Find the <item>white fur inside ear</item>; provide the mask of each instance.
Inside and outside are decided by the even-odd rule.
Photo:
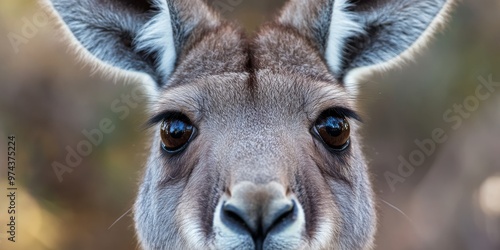
[[[356,16],[348,11],[350,4],[345,0],[335,0],[334,2],[329,31],[329,35],[326,48],[325,57],[330,68],[334,74],[338,74],[341,72],[343,63],[343,54],[347,40],[350,37],[365,32],[363,25],[356,21]]]
[[[153,4],[161,11],[150,21],[146,23],[143,29],[137,37],[135,41],[138,49],[157,53],[160,57],[157,63],[158,68],[162,75],[162,79],[166,79],[173,71],[177,57],[171,20],[171,16],[169,7],[166,1],[157,0],[153,0]]]
[[[353,69],[348,72],[343,79],[344,85],[352,95],[358,95],[359,89],[358,85],[359,83],[367,80],[367,78],[375,73],[381,73],[394,68],[402,67],[409,61],[413,60],[419,52],[421,52],[427,46],[429,42],[437,32],[445,27],[446,23],[450,18],[450,13],[458,1],[454,0],[447,0],[445,4],[434,18],[426,29],[413,44],[402,53],[395,57],[387,61],[373,65],[356,68]]]

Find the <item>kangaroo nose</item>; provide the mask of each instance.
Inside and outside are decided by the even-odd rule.
[[[272,183],[263,186],[259,186],[247,182],[236,185],[231,191],[231,197],[223,204],[221,214],[221,221],[232,230],[239,232],[246,232],[251,234],[257,246],[261,244],[269,233],[279,232],[286,229],[297,217],[296,205],[294,200],[290,198],[286,198],[284,188],[280,185],[276,183]]]

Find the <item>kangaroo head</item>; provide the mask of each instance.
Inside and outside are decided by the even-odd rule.
[[[451,2],[444,0],[383,0],[361,1],[335,0],[291,0],[275,20],[263,26],[255,35],[248,37],[235,25],[223,20],[200,0],[156,0],[152,1],[86,0],[77,1],[53,0],[52,5],[90,59],[101,65],[109,65],[108,69],[143,76],[144,87],[149,93],[152,113],[149,123],[153,131],[149,158],[135,205],[134,219],[140,244],[145,249],[372,249],[376,226],[375,202],[358,132],[360,122],[356,110],[357,77],[364,72],[378,70],[399,63],[424,43],[441,22]]]

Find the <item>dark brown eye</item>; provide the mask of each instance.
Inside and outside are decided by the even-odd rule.
[[[162,146],[167,152],[171,153],[175,153],[183,149],[188,143],[193,136],[194,128],[187,119],[171,118],[167,118],[162,122],[161,127],[161,132]]]
[[[317,121],[313,129],[314,133],[321,138],[321,139],[330,149],[341,151],[345,149],[349,146],[350,131],[350,127],[348,122],[346,118],[333,115],[322,115]]]

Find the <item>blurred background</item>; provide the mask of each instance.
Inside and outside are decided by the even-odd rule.
[[[2,0],[0,4],[0,159],[2,168],[0,172],[1,203],[0,208],[0,249],[137,249],[130,212],[141,173],[146,138],[139,127],[145,119],[143,112],[144,104],[128,106],[129,114],[124,119],[111,110],[111,105],[132,92],[132,86],[106,80],[78,61],[55,30],[52,23],[43,21],[40,8],[34,0]],[[476,90],[487,81],[500,82],[500,0],[463,0],[454,13],[450,24],[415,61],[398,69],[366,79],[362,89],[359,104],[365,119],[363,133],[376,193],[379,198],[379,231],[377,237],[377,249],[391,250],[410,249],[500,249],[500,87],[482,88],[481,94],[488,94],[488,98],[477,99]],[[6,242],[7,223],[6,172],[7,138],[15,134],[17,142],[18,228],[16,245]],[[283,0],[244,0],[235,7],[228,4],[235,1],[217,0],[225,16],[238,21],[251,31],[281,7]],[[74,148],[85,138],[81,131],[97,129],[102,119],[109,119],[115,127],[71,173],[65,173],[59,181],[52,167],[54,162],[65,163],[67,147]],[[445,141],[423,150],[414,141],[429,142],[436,130],[444,134]],[[397,169],[405,161],[412,162],[414,172]],[[8,38],[21,34],[21,43],[14,47]]]

